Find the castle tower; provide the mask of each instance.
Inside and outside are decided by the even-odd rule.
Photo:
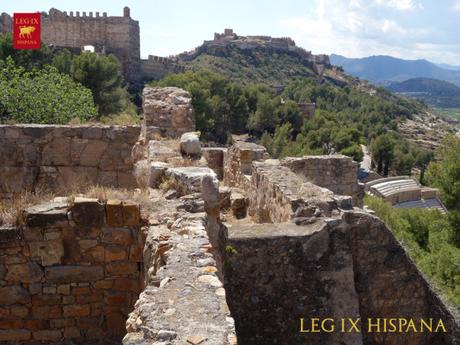
[[[125,8],[124,6],[123,12],[123,16],[126,17],[130,18],[130,8],[126,6]]]

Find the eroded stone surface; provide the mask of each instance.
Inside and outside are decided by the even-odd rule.
[[[171,214],[162,216],[170,229],[161,225],[151,227],[148,233],[144,258],[145,258],[147,286],[136,303],[134,312],[130,314],[127,324],[128,333],[122,343],[126,345],[151,344],[184,344],[189,343],[219,345],[230,344],[229,339],[234,339],[233,323],[228,321],[229,313],[224,296],[219,291],[223,285],[216,274],[217,271],[204,225],[205,221],[204,213],[191,214],[182,213],[175,215]],[[189,200],[196,199],[197,195]],[[212,178],[213,174],[206,177]]]
[[[195,117],[191,102],[191,96],[187,91],[174,87],[166,87],[162,88],[154,87],[145,87],[143,92],[144,104],[143,102],[144,120],[144,126],[158,127],[163,136],[170,137],[177,137],[186,132],[191,132],[195,130]]]

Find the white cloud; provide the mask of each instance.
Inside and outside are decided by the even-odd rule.
[[[453,2],[452,8],[455,10],[456,10],[460,11],[460,0],[457,0]]]
[[[412,10],[418,8],[422,8],[424,7],[420,3],[413,0],[375,0],[375,4],[382,5],[402,11]]]
[[[304,16],[298,16],[284,19],[280,23],[283,35],[292,37],[298,45],[310,50],[315,54],[322,53],[330,54],[335,53],[350,57],[360,57],[372,55],[389,55],[406,59],[426,58],[435,61],[451,62],[460,60],[460,53],[456,46],[446,44],[448,40],[442,42],[432,37],[444,37],[432,27],[412,27],[409,21],[404,20],[397,16],[382,15],[382,11],[375,7],[375,3],[356,0],[315,0],[308,13]]]

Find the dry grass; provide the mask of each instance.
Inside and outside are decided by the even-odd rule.
[[[172,189],[173,189],[177,190],[178,186],[177,180],[175,178],[171,177],[165,177],[159,186],[159,189],[164,192],[166,192]]]
[[[80,190],[74,187],[63,192],[35,191],[36,192],[25,191],[21,193],[12,195],[9,199],[0,199],[0,226],[5,225],[17,225],[23,210],[35,205],[52,200],[57,196],[61,196],[65,195],[69,203],[72,204],[76,197],[81,196],[91,198],[97,198],[100,202],[105,202],[110,199],[114,199],[122,201],[129,201],[137,203],[140,205],[142,215],[146,216],[157,209],[157,205],[151,200],[149,190],[145,189],[135,189],[131,190],[99,186],[81,186]]]
[[[183,157],[177,156],[179,157],[174,157],[167,159],[167,162],[170,166],[175,167],[194,167],[207,166],[206,163],[201,160],[197,159],[191,159],[184,157]]]
[[[13,194],[10,198],[6,199],[0,199],[0,226],[9,224],[10,225],[17,225],[19,217],[23,210],[29,207],[33,206],[42,202],[45,200],[50,200],[54,198],[54,196],[52,193],[45,191],[38,191],[34,192],[26,191],[19,194]]]

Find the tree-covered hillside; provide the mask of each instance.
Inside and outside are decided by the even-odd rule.
[[[294,79],[300,77],[312,77],[316,75],[305,60],[295,53],[270,52],[262,49],[241,50],[236,48],[228,48],[229,53],[225,55],[212,55],[208,53],[203,53],[191,61],[183,62],[186,66],[191,67],[195,70],[206,69],[212,70],[228,77],[234,81],[245,83],[264,83],[268,85],[278,86],[287,84]]]
[[[387,87],[390,91],[402,94],[410,97],[424,100],[428,104],[435,107],[448,108],[456,108],[460,107],[460,87],[448,82],[440,80],[428,78],[413,78],[411,79],[397,83],[392,83]]]

